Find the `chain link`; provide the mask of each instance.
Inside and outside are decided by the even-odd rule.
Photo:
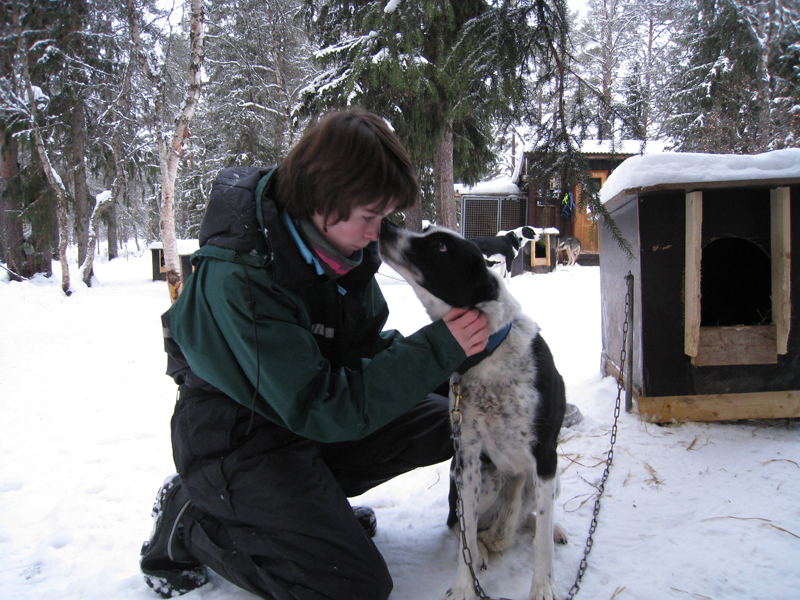
[[[614,446],[616,442],[621,403],[621,397],[623,386],[624,367],[627,356],[627,338],[630,325],[628,319],[628,314],[631,298],[633,279],[633,274],[629,271],[626,277],[627,290],[625,298],[625,318],[623,326],[622,348],[620,358],[620,366],[618,372],[618,388],[614,412],[614,421],[611,429],[609,449],[607,453],[605,468],[597,489],[597,495],[594,506],[592,520],[590,524],[589,532],[575,582],[569,591],[565,600],[572,600],[580,589],[580,584],[588,566],[588,556],[593,546],[593,535],[597,529],[600,504],[613,460],[614,452]]]

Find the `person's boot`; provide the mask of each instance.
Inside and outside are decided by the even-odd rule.
[[[375,512],[371,507],[363,506],[354,506],[352,509],[357,519],[370,538],[372,538],[376,535],[377,529],[377,520]]]
[[[208,580],[207,569],[190,554],[182,539],[183,526],[180,519],[190,502],[178,475],[174,474],[167,478],[158,491],[152,513],[155,519],[150,538],[144,542],[141,551],[140,567],[147,585],[164,598],[169,598],[184,594],[205,584]]]

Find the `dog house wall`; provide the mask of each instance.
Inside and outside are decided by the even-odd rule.
[[[719,396],[718,400],[737,401],[741,394],[792,392],[791,406],[785,409],[792,414],[797,411],[797,392],[800,388],[800,326],[797,307],[800,296],[800,260],[791,261],[790,279],[792,307],[787,352],[778,355],[776,364],[756,364],[696,366],[685,352],[686,205],[686,189],[646,190],[619,195],[606,205],[623,235],[631,244],[636,260],[630,261],[605,227],[600,227],[603,364],[609,374],[618,369],[625,313],[626,275],[629,270],[634,276],[634,359],[632,381],[636,395],[643,397],[674,397],[691,404],[693,398]],[[726,187],[716,184],[703,189],[702,248],[717,240],[747,240],[756,253],[770,254],[770,189],[778,186],[765,181],[753,186]],[[800,243],[800,181],[790,187],[790,242],[796,249]],[[741,274],[734,269],[726,274],[744,293],[753,280],[734,279]],[[727,418],[747,418],[752,412],[735,417],[735,406]],[[778,415],[783,408],[764,411],[765,416]],[[701,263],[702,272],[707,274],[708,265]]]

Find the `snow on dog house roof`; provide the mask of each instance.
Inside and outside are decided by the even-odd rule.
[[[644,191],[654,191],[660,189],[698,189],[720,187],[743,187],[755,184],[764,184],[769,180],[770,185],[780,186],[800,182],[800,148],[793,148],[752,155],[731,155],[669,152],[634,156],[626,160],[609,176],[600,192],[600,198],[603,203],[611,202],[625,193],[632,194]]]

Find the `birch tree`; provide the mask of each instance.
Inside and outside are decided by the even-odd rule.
[[[61,178],[52,163],[39,126],[37,121],[40,107],[49,102],[39,88],[34,87],[31,81],[28,62],[28,54],[30,47],[27,42],[30,32],[23,30],[21,23],[20,4],[15,0],[12,5],[12,18],[17,41],[17,53],[20,66],[21,86],[23,95],[19,103],[20,109],[27,112],[32,137],[47,180],[57,199],[57,211],[59,239],[58,243],[59,257],[62,273],[62,290],[67,296],[71,295],[69,267],[66,254],[69,240],[69,231],[67,219],[67,191]]]
[[[178,298],[182,287],[181,273],[175,225],[175,184],[184,141],[190,134],[188,128],[194,115],[201,94],[201,68],[204,51],[204,8],[202,0],[191,0],[191,17],[189,27],[189,41],[190,53],[186,91],[183,101],[170,131],[157,132],[156,139],[161,177],[160,226],[169,294],[173,303]],[[139,25],[141,14],[133,0],[127,0],[128,16],[130,32],[142,71],[156,89],[156,114],[159,118],[166,112],[167,92],[166,61],[158,69],[153,65],[142,44]]]

